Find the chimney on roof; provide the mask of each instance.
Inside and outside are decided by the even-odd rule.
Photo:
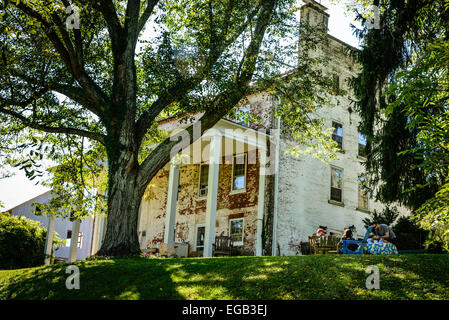
[[[315,27],[321,29],[327,33],[328,28],[328,24],[329,14],[326,12],[328,8],[324,6],[316,1],[312,0],[303,0],[304,4],[300,10],[300,19],[301,23],[306,23],[311,27]]]

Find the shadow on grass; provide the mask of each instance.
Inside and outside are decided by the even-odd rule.
[[[68,290],[65,286],[67,265],[61,265],[24,270],[9,279],[8,285],[0,285],[0,298],[5,299],[449,299],[448,286],[449,277],[447,271],[449,259],[447,255],[429,255],[423,259],[423,255],[391,256],[355,256],[327,255],[323,256],[266,257],[199,258],[185,259],[158,259],[138,258],[89,261],[77,263],[80,268],[80,290]],[[380,270],[381,290],[368,290],[365,286],[367,275],[364,270],[370,265],[377,265]]]
[[[171,282],[168,272],[161,263],[154,263],[146,265],[142,263],[138,263],[138,259],[113,259],[98,261],[88,261],[76,263],[80,270],[80,290],[74,289],[70,290],[66,288],[66,280],[70,274],[66,273],[66,269],[70,264],[55,265],[50,267],[42,267],[32,270],[25,270],[11,279],[5,289],[0,287],[0,298],[5,299],[121,299],[184,299],[178,293]]]

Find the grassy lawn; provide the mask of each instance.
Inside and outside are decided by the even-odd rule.
[[[282,257],[251,257],[171,259],[135,258],[84,261],[77,263],[80,269],[80,290],[68,290],[65,286],[66,278],[70,275],[65,273],[67,265],[61,264],[45,267],[0,271],[0,299],[449,299],[449,255],[411,254],[390,256],[359,256],[325,255]],[[365,282],[368,275],[364,272],[369,265],[377,265],[380,271],[380,290],[369,290],[365,288]]]

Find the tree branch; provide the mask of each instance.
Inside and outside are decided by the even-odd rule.
[[[149,18],[153,12],[155,7],[159,1],[160,0],[147,0],[147,5],[145,10],[141,16],[138,23],[138,32],[140,33],[144,27]]]
[[[176,83],[154,102],[148,110],[142,113],[136,124],[136,139],[139,145],[151,124],[164,108],[181,98],[198,84],[209,74],[217,60],[218,60],[226,48],[232,44],[245,30],[251,22],[254,17],[260,10],[261,6],[259,5],[248,14],[248,18],[246,22],[226,39],[223,36],[220,43],[211,44],[210,53],[205,67],[196,74],[189,78]],[[233,8],[228,8],[229,15]]]
[[[107,24],[111,41],[112,48],[115,53],[119,52],[122,44],[122,38],[124,35],[124,28],[120,22],[119,18],[116,11],[115,6],[112,0],[94,1],[91,1],[92,5],[98,9],[102,14]]]
[[[46,132],[53,133],[73,134],[89,138],[97,141],[105,145],[105,136],[101,134],[87,131],[81,129],[66,127],[55,127],[37,123],[27,118],[21,114],[17,112],[7,109],[0,107],[0,113],[6,114],[20,121],[24,125],[28,127]]]
[[[56,50],[60,55],[71,73],[83,88],[90,94],[93,101],[95,101],[98,108],[97,113],[104,112],[104,106],[108,104],[108,99],[102,90],[89,76],[84,69],[78,62],[71,43],[70,38],[65,30],[61,31],[61,23],[58,18],[54,16],[56,20],[56,24],[65,40],[64,41],[68,46],[67,48],[54,30],[52,25],[37,12],[20,0],[19,2],[13,2],[16,7],[30,17],[34,18],[41,23],[42,29],[52,43]]]
[[[233,108],[238,104],[245,95],[249,88],[249,84],[254,73],[258,55],[266,30],[270,22],[276,1],[277,0],[267,0],[262,2],[261,12],[257,19],[254,36],[246,52],[243,62],[243,71],[237,75],[234,83],[230,85],[230,89],[223,92],[215,98],[214,107],[209,109],[198,121],[201,125],[201,134],[195,137],[193,135],[193,124],[186,128],[190,138],[190,143],[195,143],[194,138],[199,138],[207,130],[211,128]],[[138,188],[144,189],[150,181],[153,176],[170,160],[171,150],[179,141],[172,141],[168,137],[154,149],[148,157],[140,164],[137,184]]]
[[[129,47],[134,49],[137,42],[139,32],[138,27],[139,20],[140,4],[140,0],[128,0],[125,19],[125,32],[129,40],[130,44],[128,44]]]
[[[17,77],[25,81],[30,84],[37,85],[49,91],[53,90],[58,92],[66,96],[74,101],[78,103],[96,115],[101,117],[101,113],[98,111],[103,107],[100,105],[96,105],[97,102],[89,96],[80,88],[74,87],[69,85],[65,85],[57,82],[52,82],[52,83],[41,80],[36,79],[31,77],[16,70],[10,68],[8,69],[12,75]]]

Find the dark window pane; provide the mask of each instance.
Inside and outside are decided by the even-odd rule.
[[[358,136],[358,155],[364,157],[366,157],[366,136],[362,134],[359,131]]]
[[[246,155],[241,155],[239,156],[235,156],[234,159],[233,174],[233,178],[232,189],[235,190],[240,190],[245,188],[245,183]]]
[[[333,129],[332,139],[337,142],[339,150],[340,149],[342,149],[343,131],[342,125],[338,123],[334,122],[332,122],[332,126],[334,130]]]
[[[333,133],[332,138],[335,142],[336,140],[339,149],[342,149],[342,137],[334,134]]]
[[[203,165],[201,165],[200,174],[199,193],[200,196],[205,196],[207,195],[208,185],[208,181],[209,165],[205,164]]]
[[[359,156],[367,158],[366,157],[367,155],[366,150],[366,146],[359,143],[358,148],[358,154]]]
[[[199,247],[204,246],[205,228],[206,227],[198,227],[197,230],[197,243],[196,241],[197,247]]]
[[[246,107],[241,107],[237,109],[236,116],[236,121],[237,123],[242,125],[247,126],[249,125],[249,121],[248,123],[247,119],[249,115],[249,110],[250,112],[249,106],[244,106]]]
[[[337,188],[340,189],[342,188],[342,170],[334,168],[332,168],[331,177],[331,187]]]
[[[342,193],[341,189],[339,189],[331,187],[331,200],[337,201],[340,202],[342,201]]]
[[[40,208],[36,206],[35,209],[35,213],[34,214],[38,216],[42,215],[42,213],[41,208]]]
[[[340,88],[340,77],[338,75],[334,74],[333,77],[333,93],[335,94],[339,94]]]
[[[241,242],[243,239],[243,219],[239,219],[241,220],[235,220],[231,221],[230,230],[230,236],[232,241],[235,242]]]

